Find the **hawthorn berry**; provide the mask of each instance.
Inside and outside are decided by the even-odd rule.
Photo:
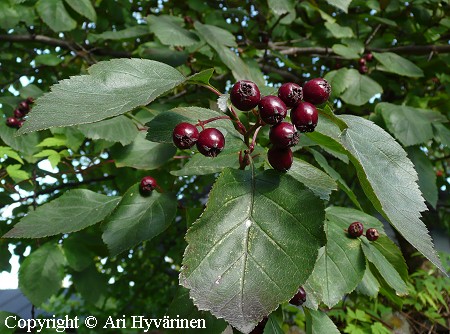
[[[26,101],[29,105],[34,103],[34,98],[30,97],[29,96],[26,100]]]
[[[18,106],[18,109],[23,112],[26,113],[28,113],[30,109],[30,106],[26,99],[25,101],[20,102]]]
[[[271,127],[269,134],[269,138],[274,147],[283,148],[294,146],[298,144],[299,140],[299,134],[295,128],[291,123],[285,122],[281,122]]]
[[[278,96],[285,104],[288,108],[292,108],[296,106],[303,98],[303,91],[301,87],[297,84],[291,82],[283,84],[279,89],[278,92]]]
[[[368,62],[371,62],[373,59],[373,54],[369,52],[370,53],[365,54],[364,57]]]
[[[303,287],[299,287],[298,291],[297,292],[292,298],[289,302],[289,303],[293,305],[300,306],[306,301],[306,292]]]
[[[21,110],[17,108],[17,109],[14,110],[14,117],[19,119],[24,117],[25,116],[25,112],[24,112]]]
[[[351,237],[356,238],[362,235],[363,233],[364,228],[362,223],[358,222],[354,222],[350,224],[348,228],[348,233]]]
[[[198,150],[202,154],[208,157],[215,157],[220,154],[223,149],[225,145],[225,139],[222,133],[218,129],[214,128],[207,128],[200,132],[198,140],[196,144]]]
[[[230,99],[233,105],[240,110],[245,111],[249,111],[257,106],[259,102],[261,97],[259,89],[255,83],[251,81],[245,80],[240,80],[234,84],[230,93]]]
[[[331,87],[329,83],[325,79],[321,78],[315,78],[305,83],[303,90],[303,96],[304,100],[311,103],[315,105],[319,105],[327,101],[331,93]]]
[[[318,122],[318,112],[316,108],[313,104],[306,102],[300,102],[291,112],[290,117],[291,115],[291,120],[294,125],[298,131],[303,132],[313,132]]]
[[[284,172],[288,171],[292,165],[293,161],[293,153],[290,148],[279,148],[275,147],[268,150],[268,160],[270,164],[274,169],[279,171]]]
[[[363,56],[363,58],[361,58],[358,60],[358,64],[361,66],[365,66],[366,64],[366,60]]]
[[[359,67],[359,73],[364,74],[368,73],[368,67],[365,65],[363,65]]]
[[[265,123],[273,125],[280,123],[287,115],[287,108],[285,104],[281,99],[273,95],[269,95],[262,98],[258,104],[259,112],[261,118]]]
[[[14,117],[8,117],[6,120],[6,124],[8,127],[15,128],[19,128],[21,127],[21,123],[20,120]]]
[[[199,138],[199,133],[196,127],[190,123],[182,122],[177,125],[174,129],[172,134],[173,142],[178,149],[188,149],[192,147],[196,143]]]
[[[158,186],[157,183],[157,182],[153,177],[149,176],[146,176],[141,179],[139,189],[141,195],[143,196],[147,196],[151,195],[152,191]]]
[[[366,232],[366,237],[369,241],[373,241],[377,240],[379,236],[379,232],[374,228],[368,228]]]

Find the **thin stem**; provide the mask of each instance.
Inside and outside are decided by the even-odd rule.
[[[133,120],[143,127],[146,128],[145,124],[143,123],[133,115],[130,113],[126,113],[125,116]]]
[[[210,85],[202,84],[198,84],[201,86],[206,88],[217,95],[220,96],[222,95],[222,93],[214,87]]]
[[[254,149],[256,142],[256,140],[258,133],[262,127],[261,125],[258,127],[257,127],[253,135],[252,142],[249,147],[250,149],[250,153],[252,153]]]
[[[236,123],[238,127],[238,131],[243,135],[245,136],[245,135],[247,131],[246,127],[243,125],[238,116],[236,112],[233,107],[234,106],[230,106],[230,108],[229,108],[232,114],[235,119]]]
[[[198,123],[194,126],[199,126],[203,128],[201,129],[204,129],[204,125],[214,121],[222,119],[226,119],[231,120],[231,118],[230,117],[225,115],[226,116],[219,116],[208,119],[203,121],[199,120],[198,119]]]

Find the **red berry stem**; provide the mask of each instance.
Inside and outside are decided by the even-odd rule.
[[[252,142],[249,146],[250,152],[251,153],[253,152],[256,142],[256,140],[258,133],[262,127],[260,124],[256,129],[253,135]]]
[[[239,132],[240,133],[245,136],[245,134],[247,130],[245,126],[243,125],[238,116],[236,112],[233,107],[234,106],[230,106],[230,110],[238,127],[237,129]]]
[[[206,88],[215,94],[219,96],[223,95],[222,94],[219,90],[214,87],[210,85],[202,84],[198,84],[201,86]]]
[[[204,129],[204,125],[214,121],[222,119],[226,119],[231,120],[231,118],[230,117],[225,115],[226,116],[219,116],[215,117],[202,121],[203,120],[198,120],[198,123],[194,125],[196,126],[200,126],[203,130]]]

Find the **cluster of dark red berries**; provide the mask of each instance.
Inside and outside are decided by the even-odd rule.
[[[349,225],[347,232],[348,231],[349,236],[353,237],[354,238],[360,237],[363,233],[364,231],[364,227],[362,223],[360,222],[354,222]],[[366,230],[366,237],[369,241],[373,241],[377,240],[379,236],[379,232],[374,228],[370,228]]]
[[[188,149],[192,147],[196,144],[198,151],[202,154],[208,157],[216,157],[223,149],[225,145],[225,138],[221,131],[215,128],[207,128],[199,132],[196,126],[190,123],[182,122],[175,127],[172,134],[173,142],[178,149]]]
[[[291,166],[293,162],[293,155],[291,147],[296,145],[299,141],[299,136],[298,132],[313,132],[318,122],[318,112],[315,106],[322,104],[328,100],[331,92],[331,88],[328,82],[321,78],[315,78],[305,83],[303,88],[297,84],[293,83],[286,83],[281,86],[278,91],[278,96],[270,95],[261,97],[260,90],[254,82],[245,80],[241,80],[234,84],[230,94],[230,100],[235,107],[242,111],[249,111],[258,106],[259,117],[262,122],[271,126],[269,137],[273,146],[268,150],[268,158],[269,162],[274,169],[281,171],[287,171]],[[288,109],[291,109],[290,113],[291,123],[283,121],[287,115]]]
[[[8,117],[6,120],[6,125],[9,127],[18,129],[19,128],[23,125],[24,121],[24,117],[28,114],[35,99],[31,98],[27,98],[26,100],[21,101],[17,107],[14,111],[14,117]]]
[[[365,54],[363,57],[358,60],[359,67],[359,71],[361,74],[365,74],[368,73],[368,69],[367,62],[371,62],[373,59],[373,54],[369,52],[370,53]]]
[[[146,197],[151,195],[154,189],[156,189],[158,186],[157,182],[153,177],[149,176],[146,176],[141,179],[139,187],[139,191],[142,196]]]

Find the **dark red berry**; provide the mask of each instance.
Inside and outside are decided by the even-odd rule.
[[[240,110],[245,111],[249,111],[257,106],[261,98],[259,89],[255,83],[251,81],[246,80],[242,80],[235,83],[230,93],[230,99],[233,105]]]
[[[369,54],[368,52],[365,56],[364,54],[364,57],[368,62],[371,62],[373,59],[373,54],[369,52]]]
[[[354,222],[350,224],[348,228],[348,233],[351,237],[356,238],[362,235],[363,233],[363,224],[359,222]]]
[[[25,112],[24,112],[19,109],[15,109],[14,112],[14,117],[19,119],[24,117],[25,116]]]
[[[153,177],[149,176],[146,176],[141,179],[141,180],[139,188],[140,194],[143,196],[149,196],[156,187],[158,186],[156,181]]]
[[[306,102],[300,102],[297,107],[292,110],[290,114],[292,123],[294,124],[298,131],[303,132],[313,132],[318,122],[318,112],[316,108],[313,104]]]
[[[174,129],[172,134],[173,142],[175,146],[181,149],[188,149],[192,147],[197,141],[199,137],[199,133],[196,127],[190,123],[182,122],[177,125]]]
[[[279,88],[278,92],[278,96],[285,104],[288,108],[292,108],[296,106],[303,98],[303,92],[301,87],[297,84],[289,82],[284,84]]]
[[[304,85],[303,90],[303,96],[304,100],[311,103],[315,105],[319,105],[327,101],[331,93],[331,87],[329,83],[325,79],[321,78],[316,78],[309,81]]]
[[[19,120],[19,127],[20,129],[23,125],[25,121],[23,120]]]
[[[284,102],[279,98],[275,96],[270,95],[262,98],[258,104],[259,112],[261,118],[265,123],[273,125],[280,123],[287,115],[287,108]]]
[[[262,334],[264,333],[264,329],[268,320],[268,318],[266,317],[258,323],[258,325],[248,334]]]
[[[366,59],[365,58],[361,58],[358,60],[358,64],[361,66],[367,65],[366,64]]]
[[[200,153],[208,157],[215,157],[220,154],[223,149],[225,145],[225,139],[222,133],[218,130],[214,128],[209,128],[200,132],[198,140],[196,144],[198,149]]]
[[[359,71],[361,74],[365,74],[368,73],[368,67],[365,65],[361,66],[360,65]]]
[[[289,303],[293,305],[300,306],[305,302],[306,302],[306,292],[303,287],[300,287],[297,292],[289,302]]]
[[[6,124],[8,127],[15,128],[20,128],[21,124],[20,120],[14,117],[10,117],[6,119]]]
[[[294,146],[298,144],[299,140],[299,134],[291,123],[285,122],[281,122],[271,127],[269,134],[270,141],[275,147],[284,148]]]
[[[290,148],[277,148],[275,147],[268,150],[268,160],[271,166],[276,170],[280,171],[285,172],[291,168],[293,161],[293,153]]]
[[[20,102],[18,106],[18,109],[23,112],[26,113],[28,113],[30,109],[30,107],[27,101],[25,101],[27,100]]]
[[[379,236],[379,232],[374,228],[368,228],[366,232],[366,236],[369,241],[373,241],[377,240]]]

